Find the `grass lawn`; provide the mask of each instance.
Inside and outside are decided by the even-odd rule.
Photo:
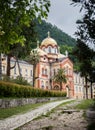
[[[3,119],[14,115],[21,114],[21,113],[25,113],[26,112],[34,109],[44,104],[49,103],[49,102],[52,102],[52,101],[50,101],[45,103],[29,104],[29,105],[19,106],[19,107],[13,107],[13,108],[5,108],[3,109],[3,108],[0,108],[0,119]],[[73,101],[67,101],[67,102],[63,103],[64,105]],[[55,102],[53,101],[53,102]],[[57,101],[57,100],[56,100]]]
[[[12,108],[8,108],[4,109],[0,108],[0,119],[2,119],[15,115],[22,113],[25,113],[26,112],[34,109],[37,108],[37,107],[42,105],[46,103],[38,103],[36,104],[31,104],[17,107]],[[89,100],[85,100],[81,101],[81,103],[75,106],[75,109],[87,109],[94,101],[91,99],[87,99]],[[70,101],[66,102],[60,105],[65,105],[69,103],[73,102],[75,101]]]
[[[82,102],[74,107],[77,109],[84,109],[84,110],[89,108],[89,106],[91,106],[95,101],[92,99],[86,99],[82,101],[80,101]]]
[[[4,108],[6,109],[0,108],[0,119],[3,119],[9,117],[13,115],[18,115],[16,114],[24,113],[30,110],[32,110],[38,107],[39,106],[43,105],[44,104],[46,103],[38,103],[36,104],[31,104],[17,107],[11,108]]]

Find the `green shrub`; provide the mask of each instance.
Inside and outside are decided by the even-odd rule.
[[[22,85],[31,85],[26,81],[28,80],[24,80],[26,79],[20,76],[18,76],[14,79],[15,78],[9,78],[8,76],[4,75],[3,76],[3,81],[11,82],[14,83]]]
[[[65,97],[66,96],[66,92],[56,92],[58,91],[54,92],[56,91],[44,90],[40,89],[31,87],[32,86],[27,86],[16,84],[9,82],[0,81],[0,97],[23,97],[27,98],[32,97]]]

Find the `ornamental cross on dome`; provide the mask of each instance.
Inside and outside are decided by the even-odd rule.
[[[48,39],[50,36],[50,32],[48,30]]]

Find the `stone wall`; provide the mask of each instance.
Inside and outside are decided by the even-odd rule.
[[[19,98],[17,99],[0,99],[0,108],[8,108],[13,107],[20,106],[28,104],[32,104],[45,102],[49,101],[53,101],[58,99],[60,98]],[[63,99],[65,98],[61,98],[59,99]]]

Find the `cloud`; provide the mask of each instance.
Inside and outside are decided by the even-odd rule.
[[[70,5],[71,1],[69,0],[51,0],[51,5],[49,14],[47,22],[49,22],[54,25],[55,25],[62,30],[73,37],[75,36],[73,35],[77,29],[76,20],[81,18],[82,14],[81,16],[81,13],[79,13],[80,7],[78,6],[74,7],[73,5]]]

